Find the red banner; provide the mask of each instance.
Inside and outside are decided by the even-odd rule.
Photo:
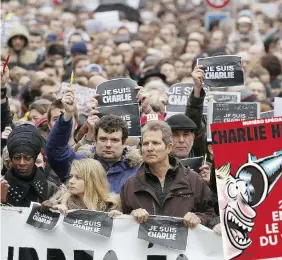
[[[212,124],[211,127],[213,143],[213,150],[215,161],[219,205],[224,247],[225,259],[251,260],[256,259],[263,259],[282,256],[282,117],[262,119],[229,123]]]

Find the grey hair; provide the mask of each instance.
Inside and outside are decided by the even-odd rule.
[[[161,121],[155,120],[153,121],[149,121],[142,129],[142,133],[141,131],[142,139],[144,134],[147,131],[158,131],[158,130],[162,132],[162,139],[166,146],[172,143],[172,131],[169,125],[164,121]]]

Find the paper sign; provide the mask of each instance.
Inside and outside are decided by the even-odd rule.
[[[40,209],[41,209],[41,205],[37,203],[33,203],[32,201],[30,208],[30,213],[26,222],[28,224],[34,227],[41,229],[50,231],[52,230],[59,225],[60,215],[62,214],[55,212],[53,212],[49,210],[46,212],[42,213]]]
[[[137,137],[141,136],[141,127],[140,120],[139,105],[140,104],[136,103],[134,104],[118,106],[99,107],[98,109],[100,114],[100,116],[109,115],[115,115],[120,117],[126,122],[127,122],[129,132],[129,136],[133,136]]]
[[[184,159],[181,159],[180,161],[183,165],[184,167],[188,167],[195,171],[195,172],[199,173],[200,171],[199,167],[200,168],[203,164],[204,158],[203,156],[199,157],[196,157]]]
[[[75,97],[76,99],[78,111],[79,115],[83,114],[84,115],[88,115],[88,103],[91,102],[91,101],[93,97],[96,93],[96,90],[94,89],[88,88],[77,84],[73,84],[73,88]],[[69,88],[70,83],[63,82],[61,85],[60,93],[59,96],[62,97],[66,92],[67,88]]]
[[[209,109],[210,113],[208,113],[208,127],[207,131],[208,139],[210,139],[210,124],[215,123],[231,122],[251,119],[255,119],[260,117],[260,105],[259,103],[249,102],[245,102],[243,103],[210,103],[209,105]]]
[[[168,104],[167,102],[166,108],[166,112],[175,114],[180,113],[185,113],[188,101],[189,101],[190,96],[193,91],[194,87],[194,83],[179,83],[172,85],[169,89]],[[204,89],[206,93],[205,101],[204,102],[204,106],[207,106],[208,90],[207,86]]]
[[[137,88],[137,83],[134,81],[130,79],[125,78],[123,79],[117,79],[111,80],[104,82],[99,85],[98,86],[96,91],[99,95],[98,100],[99,106],[118,106],[130,104],[137,103],[137,99],[136,96],[137,92],[135,88],[136,86]]]
[[[106,237],[110,237],[112,232],[113,223],[113,219],[109,217],[107,213],[103,212],[92,211],[86,210],[74,210],[76,211],[69,212],[67,216],[64,219],[64,223],[69,224],[77,228],[93,233],[101,235]]]
[[[187,243],[188,229],[184,225],[183,219],[170,217],[154,216],[150,216],[146,223],[140,224],[138,234],[138,238],[145,240],[149,242],[168,247],[181,250],[185,250]]]
[[[244,86],[244,75],[242,67],[241,57],[237,56],[229,55],[221,55],[223,56],[218,56],[203,58],[197,60],[198,65],[202,65],[205,72],[205,77],[204,82],[207,86],[216,88],[236,86]]]

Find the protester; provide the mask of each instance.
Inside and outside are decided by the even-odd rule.
[[[126,181],[128,177],[136,173],[140,162],[138,155],[130,161],[127,158],[130,152],[127,151],[123,146],[128,136],[128,128],[126,123],[121,118],[113,116],[104,116],[101,120],[95,115],[96,119],[94,133],[91,141],[95,143],[95,154],[94,158],[101,162],[107,173],[107,177],[110,184],[110,190],[119,194],[122,184]],[[62,103],[64,108],[64,113],[60,115],[50,133],[47,143],[46,151],[49,163],[62,181],[65,181],[69,174],[70,168],[70,162],[74,159],[78,159],[83,158],[83,156],[75,153],[69,145],[69,140],[74,124],[72,119],[73,119],[75,112],[75,101],[73,91],[69,89],[62,99]]]
[[[44,99],[40,99],[32,103],[29,108],[29,119],[35,126],[42,118],[43,117],[47,115],[47,112],[49,105],[52,103],[48,100]]]
[[[43,202],[42,205],[43,209],[50,208],[58,210],[63,214],[67,216],[68,210],[81,209],[86,209],[96,211],[100,211],[109,212],[109,216],[113,217],[123,214],[119,211],[120,207],[120,201],[119,196],[109,192],[109,187],[105,175],[105,171],[102,165],[97,160],[89,159],[84,159],[80,160],[73,160],[71,170],[66,190],[61,189],[48,200]]]
[[[249,1],[235,1],[231,13],[227,7],[223,17],[210,22],[212,17],[206,1],[190,1],[154,0],[140,1],[139,8],[129,8],[129,13],[114,9],[121,4],[110,6],[119,13],[116,24],[107,20],[99,21],[100,7],[77,0],[73,2],[56,0],[51,2],[29,0],[25,3],[14,1],[4,2],[1,12],[2,26],[1,51],[1,148],[4,166],[2,173],[5,179],[11,176],[30,190],[22,201],[17,202],[18,196],[14,187],[3,200],[13,205],[28,206],[31,199],[40,202],[48,199],[46,184],[50,182],[60,185],[67,182],[74,166],[83,163],[86,158],[91,158],[91,167],[98,164],[93,158],[100,162],[108,177],[98,177],[108,181],[110,192],[121,193],[125,214],[133,214],[140,222],[147,219],[148,214],[152,214],[185,217],[185,223],[191,226],[201,223],[220,233],[219,217],[214,216],[212,209],[219,215],[214,162],[214,156],[209,130],[211,111],[208,105],[209,91],[237,92],[240,96],[240,102],[259,102],[261,112],[274,110],[273,99],[282,96],[281,53],[282,32],[281,3],[258,0],[255,5]],[[137,82],[136,92],[139,108],[140,124],[144,127],[142,138],[128,136],[131,130],[121,118],[113,115],[100,116],[97,95],[89,96],[75,88],[78,84],[93,91],[104,81],[129,78]],[[213,89],[207,86],[205,75],[207,67],[197,66],[197,59],[222,55],[239,55],[242,59],[242,64],[237,63],[234,74],[242,67],[244,74],[243,86]],[[17,133],[17,125],[31,122],[35,125],[29,133],[24,135],[26,144],[20,147],[29,148],[31,143],[37,154],[32,153],[31,165],[24,162],[31,157],[26,150],[20,150],[21,165],[30,165],[31,175],[22,181],[20,174],[14,173],[17,166],[7,142]],[[185,92],[182,114],[172,116],[166,111],[169,100],[169,88],[176,83],[193,84],[192,91]],[[190,159],[203,156],[205,164],[196,173],[183,167],[178,161]],[[34,177],[43,179],[45,193],[42,198],[33,185]],[[165,120],[171,128],[171,141],[168,142],[161,130],[167,127]],[[38,141],[39,134],[44,139],[41,154],[33,144]],[[82,165],[80,173],[87,189],[86,166]],[[65,91],[62,86],[70,83],[73,71],[73,88]],[[182,183],[184,188],[173,190],[174,185]],[[157,131],[150,128],[154,124],[162,126]],[[0,182],[4,192],[9,183]],[[274,6],[277,12],[267,11],[269,6]],[[99,172],[94,171],[90,174],[94,183],[94,174]],[[84,208],[92,209],[81,200]],[[106,188],[104,196],[111,196]],[[102,212],[110,209],[96,208]],[[161,162],[152,163],[156,158]],[[218,67],[229,66],[224,63]],[[212,199],[209,194],[208,187],[211,191]],[[66,192],[71,198],[70,191]]]
[[[17,26],[11,31],[7,42],[8,48],[6,52],[2,52],[1,56],[7,57],[9,53],[11,55],[9,64],[10,68],[14,67],[15,66],[24,67],[22,68],[30,69],[35,65],[38,55],[34,52],[27,49],[28,48],[29,38],[29,34],[27,30],[28,29],[23,26]]]
[[[7,200],[8,203],[14,206],[29,207],[32,200],[33,202],[41,202],[51,197],[56,190],[56,186],[47,180],[43,170],[35,165],[36,159],[38,156],[42,147],[42,139],[35,127],[29,124],[24,124],[15,128],[9,136],[7,142],[8,151],[11,162],[11,167],[5,175],[5,178],[9,185]]]
[[[172,150],[172,133],[168,124],[161,121],[150,121],[142,128],[142,154],[144,162],[138,171],[136,175],[131,177],[127,180],[122,188],[121,197],[123,214],[132,214],[139,223],[145,223],[150,215],[161,215],[179,217],[184,217],[184,224],[188,227],[192,228],[199,224],[207,225],[205,224],[214,217],[214,213],[211,201],[211,195],[207,186],[203,183],[198,174],[183,167],[177,159],[169,156]]]

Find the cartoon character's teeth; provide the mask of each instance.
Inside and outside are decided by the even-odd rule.
[[[237,236],[236,235],[235,239],[238,243],[239,241],[239,237]]]
[[[248,232],[251,232],[252,230],[252,228],[251,227],[247,227]]]
[[[231,220],[232,216],[231,214],[228,214],[228,220]]]
[[[240,222],[238,222],[238,226],[243,228],[243,224]]]
[[[240,240],[239,238],[239,243],[241,244],[245,244],[242,242],[245,241],[241,238]]]

